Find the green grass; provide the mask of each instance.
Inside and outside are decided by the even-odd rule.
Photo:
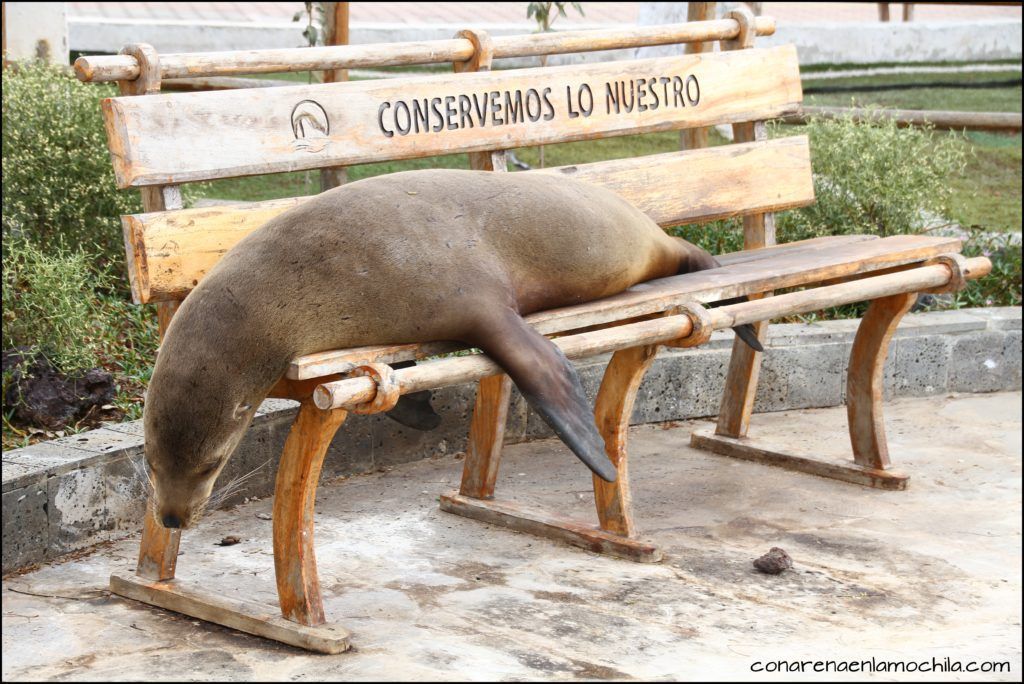
[[[969,162],[963,175],[948,179],[954,189],[950,218],[965,226],[979,226],[988,231],[1019,230],[1022,221],[1021,198],[1022,135],[976,132],[967,132],[964,144],[969,146]],[[1021,112],[1021,86],[1015,87],[971,89],[935,88],[828,94],[807,94],[805,104],[828,106],[871,106],[908,109],[968,111]],[[999,72],[920,74],[893,74],[837,79],[804,79],[804,87],[835,85],[868,85],[934,82],[938,81],[970,83],[1020,78],[1020,71]],[[936,135],[956,135],[952,133],[936,133]]]
[[[805,104],[824,106],[878,106],[887,108],[966,111],[1021,112],[1021,86],[1012,87],[960,89],[944,87],[859,92],[853,93],[808,93],[805,98]],[[924,74],[887,74],[837,79],[825,79],[803,78],[804,88],[836,86],[853,86],[892,85],[941,82],[966,84],[1008,80],[1021,78],[1021,71],[1001,71],[997,72],[946,73]]]

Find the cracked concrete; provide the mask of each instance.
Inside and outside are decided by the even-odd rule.
[[[127,540],[106,545],[85,556],[5,579],[3,595],[3,680],[292,680],[761,679],[750,667],[757,661],[829,660],[1006,661],[1012,669],[1003,673],[938,675],[966,679],[1021,679],[1021,394],[1011,393],[951,395],[888,402],[887,424],[893,460],[912,476],[908,492],[885,492],[708,454],[688,448],[689,432],[707,421],[639,426],[629,430],[636,518],[645,536],[665,548],[665,561],[647,566],[613,559],[439,512],[436,497],[458,485],[461,463],[451,454],[323,484],[316,507],[318,560],[327,616],[353,631],[353,651],[335,656],[314,655],[109,595],[108,574],[133,568],[137,541]],[[270,543],[269,499],[213,513],[183,540],[178,577],[204,583],[211,591],[272,604],[276,600]],[[589,475],[559,441],[548,440],[507,447],[497,494],[522,502],[542,504],[586,521],[594,518]],[[752,435],[835,454],[847,448],[842,407],[755,415]],[[787,549],[795,568],[776,577],[755,573],[750,562],[774,545]],[[931,679],[935,674],[888,674],[889,679]],[[820,673],[774,675],[782,679],[821,679]],[[243,538],[237,546],[215,546],[227,534]]]

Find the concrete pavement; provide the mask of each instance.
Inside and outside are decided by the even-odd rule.
[[[913,475],[908,492],[884,492],[697,452],[687,447],[690,430],[706,421],[640,426],[630,430],[636,516],[645,536],[662,544],[667,558],[659,564],[638,566],[438,512],[436,496],[457,486],[461,463],[451,454],[322,485],[317,506],[317,547],[327,615],[353,631],[354,651],[336,656],[316,656],[111,596],[104,590],[111,570],[126,571],[134,565],[135,540],[112,543],[89,555],[3,581],[3,679],[87,680],[423,679],[822,679],[822,673],[766,674],[750,668],[800,660],[951,663],[1006,661],[1010,671],[983,674],[887,672],[883,679],[1021,679],[1021,394],[1012,392],[895,400],[888,404],[887,423],[893,459]],[[270,603],[275,601],[267,499],[212,514],[184,539],[178,577],[204,581],[212,591]],[[546,440],[507,447],[498,495],[544,504],[585,520],[593,519],[589,475],[558,441]],[[847,448],[842,407],[756,415],[752,434],[799,449],[838,453]],[[756,574],[750,562],[774,545],[787,549],[796,568],[777,577]],[[227,534],[240,536],[243,543],[223,548],[214,544]],[[863,679],[864,674],[829,674],[827,678]]]

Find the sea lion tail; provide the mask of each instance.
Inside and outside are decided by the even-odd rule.
[[[478,326],[479,333],[471,342],[480,348],[506,371],[529,404],[555,432],[558,436],[593,473],[607,482],[615,482],[617,470],[606,454],[604,441],[598,430],[575,369],[557,346],[526,323],[517,313],[509,309],[503,311],[497,318],[489,316],[486,323]]]

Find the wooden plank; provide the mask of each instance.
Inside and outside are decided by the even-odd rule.
[[[160,73],[163,79],[254,74],[432,64],[469,60],[473,55],[473,45],[467,39],[449,39],[432,41],[301,48],[168,54],[162,56]],[[559,54],[731,39],[737,35],[739,28],[735,20],[722,19],[714,21],[608,29],[551,32],[499,37],[495,40],[496,58]],[[140,71],[138,62],[128,55],[108,56],[80,56],[73,66],[79,81],[101,82],[136,79]],[[775,19],[768,17],[758,17],[756,26],[758,35],[772,35],[776,29]]]
[[[827,460],[819,456],[792,454],[777,446],[762,444],[748,438],[734,438],[716,434],[711,430],[695,430],[691,435],[691,446],[718,454],[810,474],[849,482],[869,487],[888,490],[905,490],[910,476],[898,471],[875,469],[858,465],[851,460]]]
[[[177,580],[160,582],[115,574],[110,576],[110,589],[112,593],[151,605],[240,631],[319,653],[334,654],[346,651],[350,646],[350,633],[339,626],[326,624],[313,627],[303,625],[284,619],[266,606],[245,600],[230,598],[221,593],[215,594],[199,590]]]
[[[294,197],[261,202],[157,212],[122,216],[122,225],[128,258],[129,276],[135,303],[182,299],[231,247],[263,223],[306,200],[309,197]]]
[[[440,497],[441,510],[518,531],[566,543],[595,552],[637,562],[648,563],[659,562],[663,556],[661,550],[649,543],[611,533],[561,516],[507,501],[483,500],[462,496],[454,492]]]
[[[799,249],[786,249],[786,245],[777,246],[774,258],[741,260],[719,269],[655,280],[640,284],[618,295],[578,305],[531,314],[525,319],[543,334],[551,334],[661,312],[690,301],[711,302],[749,294],[763,287],[774,289],[799,286],[839,277],[886,269],[894,265],[921,262],[937,255],[959,251],[960,243],[957,239],[919,236],[895,236],[889,238],[858,241],[829,239],[808,241]],[[289,367],[287,377],[298,380],[349,371],[360,363],[371,361],[392,362],[425,357],[461,348],[450,343],[426,343],[415,345],[387,345],[321,352],[296,359]]]
[[[795,47],[783,46],[777,48],[585,65],[462,74],[456,79],[444,75],[259,89],[161,95],[144,98],[117,97],[102,102],[116,178],[121,187],[176,183],[412,158],[571,141],[777,117],[797,110],[802,95]]]
[[[558,167],[530,172],[565,176],[607,187],[643,211],[659,225],[670,226],[748,214],[752,212],[777,211],[813,203],[814,197],[808,141],[803,135],[772,140],[571,166]]]
[[[665,226],[737,215],[753,211],[773,211],[809,204],[814,198],[807,137],[795,136],[768,141],[546,169],[527,172],[570,177],[607,187],[648,214],[655,222]],[[183,298],[233,245],[271,219],[307,200],[308,196],[251,203],[131,215],[123,218],[126,246],[128,250],[133,295],[138,303]],[[500,171],[504,164],[503,153],[474,153],[471,158],[478,158],[475,168]]]

